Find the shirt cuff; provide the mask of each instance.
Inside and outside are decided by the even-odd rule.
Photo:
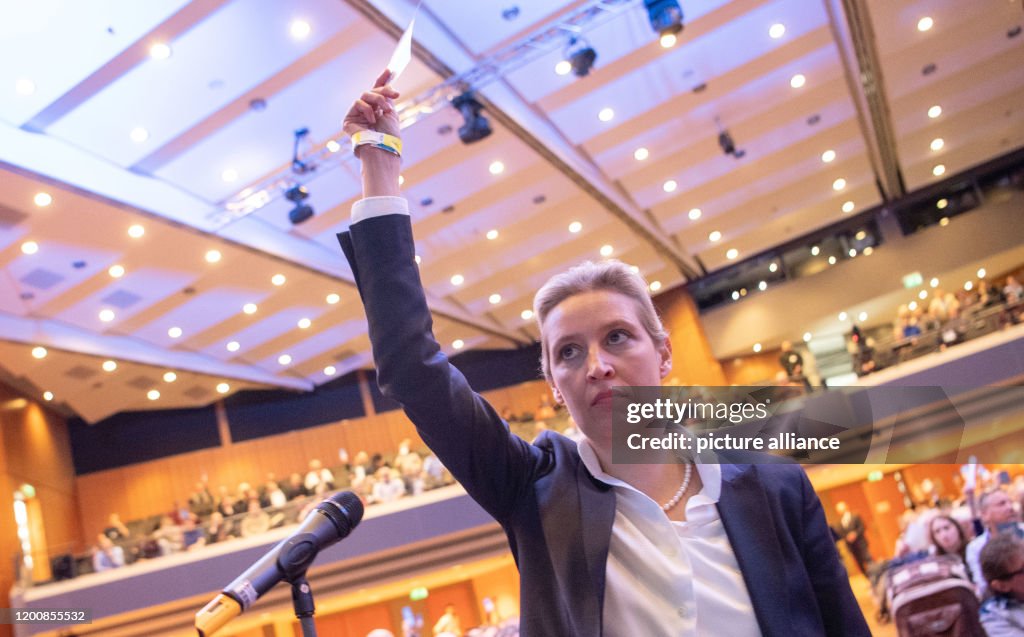
[[[408,201],[404,197],[388,196],[377,196],[360,199],[353,204],[351,211],[351,220],[353,224],[369,218],[393,214],[410,215]]]

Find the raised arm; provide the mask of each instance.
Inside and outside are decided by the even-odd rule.
[[[425,441],[473,497],[499,521],[506,519],[535,474],[544,470],[546,456],[541,450],[515,437],[489,404],[473,391],[461,373],[450,364],[432,334],[432,320],[414,259],[415,249],[407,204],[399,195],[400,155],[368,144],[355,150],[362,164],[364,199],[354,206],[351,230],[338,236],[352,269],[366,312],[378,382],[383,393],[401,403]],[[345,119],[345,131],[352,137],[367,129],[398,137],[400,130],[392,101],[399,95],[385,83],[386,73],[379,77],[374,87],[355,102]]]

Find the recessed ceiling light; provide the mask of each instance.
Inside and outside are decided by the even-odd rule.
[[[48,401],[52,401],[54,397],[53,393],[49,391],[44,391],[43,396],[44,400]]]
[[[297,323],[297,327],[301,329],[308,329],[311,325],[311,320],[305,317],[300,319]]]
[[[946,170],[946,168],[943,164],[939,164],[933,167],[932,172],[934,176],[940,176],[944,174]]]
[[[764,291],[768,288],[767,282],[763,280],[759,282],[758,287],[760,291]]]
[[[856,257],[857,253],[856,249],[851,248],[848,253],[850,257],[851,258],[852,258]]]
[[[660,45],[664,48],[672,48],[677,42],[677,38],[675,34],[671,33],[667,33],[662,35],[659,39]]]
[[[640,161],[646,160],[649,156],[649,150],[645,147],[640,147],[635,150],[633,155],[635,160]]]
[[[149,137],[149,132],[145,128],[141,127],[135,127],[130,133],[130,139],[137,143],[141,143],[146,141]]]
[[[931,150],[936,151],[941,150],[944,145],[944,140],[941,138],[936,138],[931,141],[930,146]]]
[[[848,317],[847,313],[844,311],[839,313],[838,318],[839,321],[846,321]]]
[[[739,299],[741,295],[740,295],[739,291],[734,290],[731,295],[732,299],[735,301]]]
[[[656,292],[660,290],[662,286],[661,282],[657,280],[655,280],[650,283],[649,287],[652,292]]]
[[[147,392],[147,398],[152,401],[158,400],[161,395],[159,391],[155,389],[152,389]]]
[[[804,86],[806,82],[806,77],[801,74],[796,74],[791,78],[790,83],[792,88],[800,88]]]
[[[718,242],[722,237],[722,233],[716,230],[709,233],[708,237],[709,241],[714,242]]]
[[[215,263],[220,261],[222,257],[221,252],[215,249],[211,249],[205,253],[205,260],[209,263]]]
[[[570,224],[568,228],[569,232],[574,233],[579,233],[582,229],[582,225],[579,221],[575,221]]]
[[[936,202],[936,207],[941,210],[946,208],[948,205],[948,199],[944,198],[942,198]]]
[[[172,52],[170,47],[165,43],[159,43],[152,44],[149,50],[149,54],[152,58],[160,60],[166,59],[170,57]]]
[[[323,373],[327,376],[331,376],[335,375],[337,370],[334,366],[330,365],[328,365],[323,369]]]
[[[934,105],[929,108],[927,113],[929,118],[933,119],[938,118],[942,113],[942,107],[938,105]]]
[[[495,161],[490,164],[489,168],[489,172],[493,175],[497,175],[502,173],[505,168],[504,164],[500,161]]]
[[[977,277],[977,278],[982,279],[986,278],[987,272],[985,268],[979,268],[976,273]]]
[[[465,344],[463,340],[461,339],[455,339],[452,343],[452,347],[457,350],[461,349],[463,348]]]
[[[805,332],[802,337],[803,341],[805,342],[809,342],[812,340],[812,336],[811,332]]]
[[[17,94],[24,96],[32,95],[36,89],[35,83],[28,79],[23,78],[17,80],[15,83],[15,90]]]
[[[669,193],[673,192],[677,189],[678,185],[675,180],[668,180],[663,183],[663,188],[664,192]]]
[[[947,226],[949,223],[949,217],[944,217],[939,220],[939,225],[943,227]]]
[[[863,253],[865,256],[869,256],[874,253],[873,252],[873,248],[872,246],[868,246],[864,248]]]
[[[341,145],[337,141],[333,140],[329,140],[326,144],[327,149],[332,153],[336,153],[340,151]]]
[[[778,270],[778,264],[775,262],[773,262],[769,264],[769,272],[774,273]]]
[[[866,238],[866,231],[862,230],[859,230],[855,235],[855,239],[859,241],[861,241]]]
[[[608,257],[612,255],[614,251],[614,247],[608,244],[601,246],[600,251],[601,256]]]
[[[533,311],[530,309],[526,309],[521,312],[521,318],[524,320],[529,320],[533,318]]]
[[[329,293],[326,298],[326,302],[331,305],[337,304],[340,300],[340,295],[333,293]]]
[[[145,234],[145,230],[143,226],[136,224],[129,227],[128,231],[128,235],[132,238],[141,238]]]
[[[286,281],[285,275],[279,273],[272,276],[271,281],[273,285],[278,286],[282,286]]]
[[[231,352],[239,351],[240,347],[240,343],[237,341],[231,341],[226,344],[226,349]]]
[[[727,259],[732,260],[736,259],[738,255],[738,250],[734,248],[729,248],[731,249],[727,250],[726,255]]]
[[[490,295],[488,300],[490,304],[495,305],[501,302],[502,297],[499,293],[495,293]]]
[[[860,312],[858,316],[858,321],[860,322],[864,322],[867,320],[868,316],[866,312]]]
[[[254,314],[258,309],[256,304],[252,303],[247,303],[242,307],[244,314]]]
[[[221,382],[216,387],[216,391],[221,394],[226,394],[230,389],[229,383]]]
[[[113,278],[118,278],[122,277],[125,273],[125,269],[121,264],[116,264],[111,266],[108,270],[108,274]]]
[[[832,186],[835,191],[841,191],[846,187],[847,183],[845,179],[839,178],[834,181]]]
[[[45,348],[41,346],[37,346],[32,349],[31,353],[34,358],[38,359],[42,359],[47,356],[48,352]]]
[[[753,346],[753,350],[755,353],[759,353],[762,349],[762,345],[759,343],[755,343]]]
[[[286,366],[292,362],[292,357],[287,354],[282,354],[277,358],[279,365]]]
[[[601,110],[598,115],[599,120],[603,122],[611,121],[614,117],[614,111],[611,107],[606,107]]]
[[[114,312],[109,309],[105,309],[100,311],[98,315],[100,320],[104,322],[110,322],[114,320],[115,316]]]
[[[822,152],[821,158],[824,163],[830,163],[836,158],[836,154],[834,150],[830,149]]]
[[[635,265],[631,265],[630,268],[631,272],[635,274],[639,274],[641,272],[640,271],[639,267]]]
[[[460,274],[456,274],[451,277],[450,281],[452,285],[458,286],[464,283],[464,276]]]
[[[702,210],[699,208],[693,208],[688,212],[688,216],[690,220],[695,220],[699,219],[702,215]]]
[[[163,380],[168,383],[176,382],[177,376],[175,372],[171,371],[166,371],[163,376]]]
[[[221,175],[222,181],[229,183],[236,181],[238,178],[238,174],[237,170],[228,168],[224,170]]]
[[[926,16],[920,19],[917,24],[917,28],[920,32],[924,32],[930,30],[934,24],[932,17]]]
[[[300,40],[305,38],[311,33],[311,26],[306,20],[296,19],[291,22],[289,29],[289,31],[292,37]]]
[[[172,326],[174,327],[169,328],[167,333],[169,337],[174,338],[179,338],[183,332],[181,328],[176,326]]]
[[[52,203],[52,197],[49,193],[43,192],[38,192],[34,197],[34,202],[37,207],[46,207]]]
[[[918,307],[918,305],[916,301],[911,301],[908,305],[908,309],[912,310],[910,311],[915,311]]]
[[[572,68],[572,64],[567,60],[560,60],[555,66],[555,70],[556,74],[561,75],[566,75],[571,72]]]
[[[32,255],[37,253],[39,249],[38,243],[34,241],[27,241],[21,244],[21,250],[24,254],[28,255]]]
[[[490,230],[486,233],[486,238],[489,240],[495,240],[498,238],[499,234],[498,230],[494,229]]]
[[[845,213],[849,213],[853,211],[855,207],[854,201],[847,201],[843,203],[841,210]]]
[[[772,39],[778,39],[782,37],[785,33],[786,27],[781,23],[774,23],[769,29],[769,34]]]
[[[937,277],[933,277],[930,281],[929,284],[931,288],[936,288],[939,284],[939,280]]]
[[[820,252],[820,247],[815,245],[811,248],[810,252],[812,256],[816,256],[821,253]]]
[[[928,296],[928,291],[926,290],[921,290],[918,295],[919,300],[925,300]]]
[[[838,259],[834,256],[829,256],[828,261],[829,265],[835,265]]]

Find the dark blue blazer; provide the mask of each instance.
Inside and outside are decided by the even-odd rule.
[[[533,445],[511,434],[506,423],[447,360],[432,334],[432,323],[416,265],[410,218],[404,214],[364,219],[339,236],[365,307],[378,381],[384,394],[400,402],[422,437],[473,498],[499,522],[506,533],[521,576],[521,634],[528,637],[599,637],[602,633],[602,611],[607,557],[616,504],[614,491],[587,472],[572,440],[547,431]],[[722,465],[723,482],[718,509],[744,578],[761,631],[768,636],[870,635],[850,588],[819,501],[801,467],[788,464]]]

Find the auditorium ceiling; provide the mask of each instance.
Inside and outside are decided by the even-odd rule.
[[[404,128],[403,187],[411,203],[420,267],[444,351],[525,346],[538,335],[528,311],[533,292],[548,276],[578,261],[613,256],[637,267],[656,289],[668,289],[1024,146],[1024,14],[1017,0],[681,0],[685,26],[672,46],[663,46],[642,1],[425,0],[416,13],[412,62],[396,83]],[[411,0],[118,0],[90,1],[0,2],[0,364],[6,380],[94,421],[123,410],[200,406],[244,388],[308,390],[371,363],[365,321],[349,269],[336,246],[361,183],[339,123],[349,104],[380,73],[417,8]],[[459,140],[464,117],[448,100],[472,88],[494,132],[470,145]],[[287,192],[303,185],[315,215],[296,226]],[[593,68],[582,78],[558,62],[596,52]]]

